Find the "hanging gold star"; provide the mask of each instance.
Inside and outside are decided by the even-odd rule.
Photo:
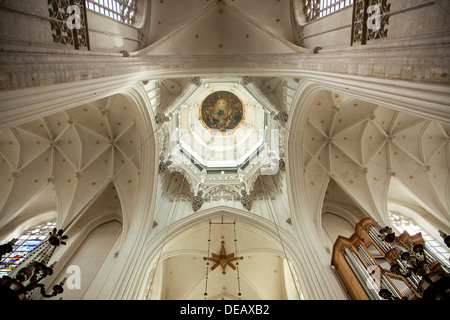
[[[212,253],[212,257],[207,258],[207,257],[202,258],[205,260],[214,261],[215,263],[211,268],[212,272],[213,271],[220,265],[222,268],[222,274],[226,274],[226,267],[228,266],[234,270],[236,269],[236,267],[232,262],[236,260],[241,260],[244,258],[242,257],[235,257],[235,254],[233,253],[227,255],[225,247],[225,241],[221,241],[222,247],[219,255]]]

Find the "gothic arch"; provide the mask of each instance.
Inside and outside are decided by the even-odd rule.
[[[207,254],[206,246],[202,249],[197,247],[188,249],[179,246],[181,240],[189,234],[195,234],[197,239],[200,234],[204,235],[209,226],[209,221],[219,222],[223,219],[224,222],[236,222],[237,235],[238,241],[238,252],[244,255],[248,252],[270,253],[282,257],[286,258],[294,265],[298,264],[296,252],[296,241],[290,234],[283,230],[279,230],[282,236],[283,242],[282,246],[277,233],[277,230],[273,223],[255,215],[251,216],[243,210],[225,207],[218,207],[204,210],[200,213],[190,216],[178,221],[155,234],[153,238],[148,240],[143,257],[139,265],[139,272],[140,276],[133,281],[137,287],[133,290],[132,299],[143,299],[147,293],[148,285],[152,281],[151,276],[151,270],[155,268],[156,263],[160,263],[168,258],[192,254],[200,256]],[[258,247],[244,248],[241,240],[241,249],[239,249],[239,238],[244,238],[243,229],[255,235],[261,235],[261,239],[265,239],[266,243]],[[288,277],[290,270],[285,270],[285,276]],[[203,242],[207,245],[207,236]],[[299,277],[301,284],[302,280],[301,274]],[[202,264],[202,272],[204,269],[204,264]],[[230,237],[224,237],[231,241]],[[292,271],[298,274],[298,270]]]
[[[103,186],[100,180],[93,180],[89,174],[80,177],[88,179],[87,183],[90,188],[96,187],[99,198],[97,198],[96,193],[85,189],[79,192],[84,192],[86,202],[76,203],[78,207],[71,216],[60,222],[59,228],[64,228],[68,234],[76,235],[79,224],[98,199],[102,198],[103,191],[115,188],[120,202],[119,211],[113,212],[107,208],[109,202],[100,205],[107,206],[101,211],[102,207],[96,208],[100,221],[96,223],[106,223],[105,219],[109,221],[119,221],[123,226],[122,235],[119,241],[119,249],[133,256],[135,245],[144,239],[150,231],[152,218],[147,212],[154,212],[153,208],[156,196],[157,172],[158,164],[154,131],[156,126],[150,102],[142,85],[132,80],[100,80],[89,81],[90,85],[82,86],[78,83],[67,85],[55,95],[52,90],[43,90],[37,94],[32,94],[37,90],[25,89],[28,93],[23,92],[10,95],[8,102],[16,106],[9,116],[12,125],[20,125],[39,120],[43,115],[50,116],[81,108],[76,111],[83,114],[95,109],[94,105],[101,100],[108,102],[113,97],[120,97],[115,109],[132,112],[134,119],[134,123],[130,122],[128,128],[135,127],[133,135],[137,138],[127,138],[126,133],[122,136],[129,145],[137,145],[138,139],[142,144],[135,149],[131,149],[126,153],[130,159],[133,155],[139,161],[139,166],[131,165],[131,171],[122,176],[119,174],[115,176],[107,169],[103,170]],[[63,260],[69,259],[79,245],[70,248],[64,248],[58,253],[65,257],[55,269],[55,274],[62,272]],[[97,135],[97,144],[95,138],[89,140],[96,148],[103,145],[107,147],[108,141]],[[83,141],[76,127],[73,131],[73,137],[71,147],[75,145],[75,141]],[[69,184],[74,182],[76,178],[71,176],[64,176],[64,183]],[[99,163],[111,165],[111,158],[100,158]],[[86,231],[95,228],[94,221],[87,222]],[[130,263],[125,258],[112,266]],[[26,105],[32,105],[32,111],[26,112]],[[118,119],[115,125],[122,121],[125,126],[125,120]],[[87,134],[94,134],[89,130],[85,130]],[[124,276],[120,271],[116,276]],[[98,119],[88,117],[87,120]],[[108,177],[114,179],[107,182]],[[123,266],[119,266],[119,270],[123,270]],[[69,138],[64,142],[68,145]],[[86,197],[91,197],[92,203]],[[63,250],[68,249],[66,255]],[[61,125],[66,123],[60,120]],[[87,125],[85,129],[91,129]],[[72,127],[76,121],[71,123]],[[133,183],[134,187],[130,188]]]
[[[387,210],[387,192],[390,174],[394,174],[378,163],[368,170],[356,160],[362,155],[354,150],[349,157],[345,158],[345,152],[348,156],[352,150],[340,153],[334,153],[332,159],[328,149],[320,148],[319,142],[331,146],[334,137],[322,132],[315,137],[310,133],[321,132],[317,128],[326,124],[326,120],[338,121],[336,115],[343,103],[356,100],[360,102],[354,102],[356,108],[359,104],[369,106],[383,106],[385,109],[411,119],[416,117],[431,121],[441,120],[444,124],[449,119],[436,116],[441,112],[441,107],[435,103],[443,97],[441,89],[424,86],[416,89],[422,92],[416,92],[404,82],[396,82],[396,95],[392,90],[391,81],[358,78],[343,76],[337,81],[326,74],[310,74],[310,79],[301,82],[292,102],[289,112],[290,116],[287,125],[289,131],[287,155],[287,177],[290,188],[289,201],[293,212],[292,217],[293,224],[297,229],[299,240],[310,253],[308,258],[317,268],[323,266],[324,270],[317,282],[323,281],[322,294],[336,295],[336,290],[328,283],[333,283],[332,276],[325,271],[329,263],[325,247],[323,250],[313,249],[313,242],[321,243],[319,219],[323,197],[329,178],[338,179],[359,206],[382,225],[388,225]],[[331,117],[327,119],[312,118],[313,125],[309,125],[311,109],[321,107],[329,107]],[[358,125],[363,126],[370,122],[381,120],[382,111],[374,117],[368,112],[366,117],[362,117]],[[338,168],[338,172],[327,163],[323,163],[324,159],[333,160],[336,164],[345,159]],[[425,100],[431,105],[429,115],[425,111]],[[374,185],[382,181],[384,188],[374,189]],[[321,101],[315,100],[320,92],[324,93]],[[376,152],[386,156],[386,150],[376,150]],[[329,154],[314,153],[325,149]],[[304,167],[305,162],[310,164],[309,170]],[[346,171],[349,165],[354,167]],[[342,142],[346,135],[341,135]],[[325,100],[331,103],[326,104]],[[417,165],[417,170],[421,170]]]
[[[340,85],[330,84],[325,77],[317,81],[306,81],[301,84],[294,99],[290,113],[294,115],[289,120],[289,133],[288,168],[292,173],[287,175],[293,185],[303,186],[295,189],[301,191],[311,189],[311,184],[316,189],[324,189],[329,177],[339,181],[339,183],[373,218],[382,223],[387,223],[387,205],[386,201],[390,178],[396,174],[395,170],[400,170],[396,162],[396,169],[392,169],[394,156],[389,155],[387,169],[388,176],[380,171],[384,165],[379,161],[368,168],[366,159],[372,160],[373,156],[361,156],[356,146],[353,150],[344,150],[343,155],[348,155],[349,161],[338,163],[342,158],[338,149],[331,160],[324,145],[343,147],[342,142],[339,146],[336,138],[347,140],[343,132],[350,127],[335,131],[337,121],[342,122],[340,111],[347,104],[367,104],[366,113],[355,124],[368,138],[372,138],[371,131],[366,129],[365,125],[372,123],[376,126],[381,127],[381,120],[386,110],[394,116],[385,121],[387,126],[388,120],[400,126],[404,121],[411,127],[416,126],[417,120],[423,122],[426,126],[421,130],[426,130],[433,121],[430,116],[424,114],[413,106],[417,106],[423,103],[422,97],[409,96],[406,89],[401,91],[406,95],[392,100],[387,103],[385,97],[390,91],[389,82],[381,82],[371,88],[379,93],[361,90],[361,85],[356,86],[351,81],[346,83],[345,92]],[[294,197],[293,200],[300,200],[303,204],[309,201],[313,206],[310,210],[313,216],[321,213],[319,207],[321,192],[315,192],[313,197],[311,192],[303,197]],[[322,119],[321,123],[317,119],[312,119],[313,125],[309,125],[311,116],[309,111],[329,103],[329,119]],[[445,216],[445,203],[438,199],[433,189],[434,194],[427,195],[433,207],[441,215]],[[361,177],[361,188],[356,188],[357,180],[344,170],[349,165],[353,165],[357,176]],[[395,138],[396,130],[389,129],[382,133],[379,138],[390,141]],[[422,96],[428,99],[439,99],[440,93],[431,90]],[[334,122],[335,133],[328,132],[329,127],[320,128],[321,124]],[[358,141],[358,131],[347,133],[357,138],[353,141],[361,147],[362,141]],[[374,185],[382,180],[385,186],[374,193]],[[307,164],[316,169],[300,170],[299,163]],[[388,148],[387,150],[377,149],[381,155],[391,151],[395,154],[400,152]],[[410,100],[411,106],[410,110],[405,109],[405,97]],[[413,179],[413,175],[410,173],[402,179],[407,182]],[[364,187],[369,192],[365,194],[358,194]],[[305,140],[307,133],[314,142]],[[369,173],[374,179],[362,178]],[[335,162],[334,169],[326,160]],[[406,135],[402,132],[399,138],[405,139]],[[333,93],[330,97],[326,98],[326,92]],[[303,180],[307,181],[297,181],[296,174]],[[443,132],[443,144],[447,137]],[[442,179],[445,179],[445,172],[442,172]],[[316,131],[320,139],[313,135]],[[318,94],[322,94],[322,98],[317,98]],[[335,171],[340,166],[340,172]],[[320,137],[320,130],[324,131]],[[389,144],[385,143],[383,148]],[[405,176],[404,172],[400,173]]]

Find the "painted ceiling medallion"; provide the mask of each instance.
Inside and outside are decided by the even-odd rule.
[[[202,103],[200,110],[200,118],[203,125],[214,133],[219,134],[228,134],[233,132],[241,126],[244,121],[244,106],[240,99],[233,93],[226,91],[218,91],[208,95]]]
[[[214,261],[215,263],[211,268],[212,272],[213,271],[220,265],[222,268],[222,274],[226,274],[226,267],[228,266],[235,270],[236,266],[231,263],[236,260],[241,260],[244,258],[242,257],[235,257],[235,254],[233,253],[227,255],[225,247],[225,241],[221,241],[222,246],[221,250],[220,255],[219,255],[212,253],[212,257],[206,258],[207,257],[202,258],[205,260]]]

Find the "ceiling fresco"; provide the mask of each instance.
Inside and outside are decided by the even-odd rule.
[[[242,125],[244,118],[244,106],[238,97],[233,93],[225,91],[219,91],[211,94],[204,100],[200,109],[200,117],[204,126],[217,134],[226,134],[231,133],[236,129]]]

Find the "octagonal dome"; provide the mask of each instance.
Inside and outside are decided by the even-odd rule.
[[[230,80],[221,82],[205,81],[180,107],[177,114],[178,123],[177,124],[179,144],[182,151],[193,159],[198,164],[207,170],[216,169],[226,170],[239,168],[253,155],[257,153],[264,145],[265,139],[266,117],[266,110],[250,92],[237,81]]]

